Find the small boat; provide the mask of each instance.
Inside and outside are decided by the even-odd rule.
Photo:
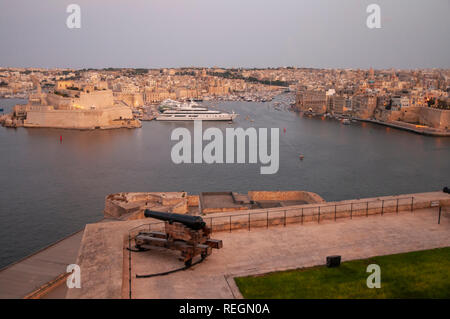
[[[343,119],[342,122],[342,124],[346,125],[350,125],[351,123],[352,122],[348,119]]]
[[[5,110],[2,108],[0,108],[0,112],[3,112]]]
[[[300,155],[299,158],[301,160],[305,159],[304,158],[304,155]]]

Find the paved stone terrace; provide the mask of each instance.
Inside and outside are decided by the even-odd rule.
[[[230,288],[231,284],[224,277],[234,273],[257,272],[324,264],[325,255],[342,254],[344,259],[364,258],[369,256],[444,246],[449,246],[448,224],[437,227],[437,207],[429,208],[436,199],[442,205],[450,205],[450,195],[442,192],[398,195],[402,197],[414,197],[414,211],[410,212],[409,205],[397,215],[394,208],[382,216],[378,213],[366,216],[365,212],[359,217],[338,219],[336,223],[329,219],[303,224],[288,224],[287,227],[270,225],[268,229],[255,227],[249,232],[245,229],[233,229],[233,233],[223,232],[213,232],[213,238],[224,239],[224,248],[216,252],[203,263],[188,271],[158,278],[142,279],[136,282],[135,274],[145,274],[165,271],[180,267],[175,252],[163,250],[157,253],[133,253],[132,265],[133,297],[155,298],[214,297],[229,297],[233,295]],[[141,225],[140,230],[148,229],[148,224],[155,221],[153,219],[91,224],[86,226],[76,263],[80,265],[82,274],[82,289],[69,289],[66,298],[129,298],[128,271],[128,233],[137,233],[136,227]],[[367,200],[391,200],[396,203],[397,195],[376,198],[344,201],[338,203],[354,203],[355,207]],[[193,289],[188,289],[187,285],[194,279]],[[235,215],[239,215],[244,211],[236,211]]]
[[[220,250],[214,250],[212,255],[202,263],[188,270],[160,277],[148,278],[135,278],[136,274],[144,274],[155,273],[179,267],[175,253],[168,251],[151,251],[132,254],[132,298],[239,298],[240,294],[234,283],[233,277],[251,274],[258,274],[273,271],[299,268],[323,264],[327,255],[342,255],[343,261],[382,255],[450,246],[450,221],[448,217],[443,217],[439,226],[437,222],[437,208],[430,208],[409,212],[402,212],[398,214],[390,214],[339,220],[335,222],[329,221],[319,224],[310,223],[302,225],[296,224],[249,231],[241,230],[230,233],[223,232],[217,233],[213,236],[223,240],[224,247]],[[127,292],[124,288],[124,298]]]

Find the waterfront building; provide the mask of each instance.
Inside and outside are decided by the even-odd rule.
[[[372,117],[372,116],[377,105],[377,100],[376,96],[364,95],[357,95],[352,97],[352,109],[353,115],[359,118],[366,119]]]
[[[305,91],[299,91],[297,94],[296,101],[297,109],[301,111],[307,111],[319,114],[325,113],[327,108],[326,109],[327,102],[326,95],[325,91],[319,91],[307,90]]]
[[[344,96],[332,95],[334,96],[330,97],[330,104],[329,102],[331,112],[334,113],[342,114],[346,108],[346,100],[347,100]]]

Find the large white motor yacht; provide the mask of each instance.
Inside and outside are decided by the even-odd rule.
[[[215,121],[231,121],[239,115],[233,112],[229,113],[213,110],[209,110],[205,107],[200,107],[197,103],[193,102],[186,103],[182,103],[175,101],[169,100],[171,101],[166,100],[161,104],[160,108],[160,114],[156,118],[156,120],[161,121],[187,121],[192,120]]]

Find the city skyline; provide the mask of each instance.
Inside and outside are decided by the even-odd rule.
[[[390,69],[450,68],[447,30],[450,25],[446,15],[450,6],[450,1],[395,1],[376,1],[381,9],[381,29],[370,29],[366,26],[367,6],[374,1],[349,1],[337,3],[333,1],[257,1],[248,0],[244,4],[234,1],[211,3],[203,0],[185,1],[133,1],[131,6],[129,2],[120,1],[92,3],[83,0],[75,2],[81,7],[81,29],[70,29],[66,26],[67,6],[74,2],[45,0],[38,3],[27,1],[1,2],[0,36],[2,47],[0,62],[3,67],[86,68],[168,68],[189,67],[258,68],[292,66],[317,68]]]

